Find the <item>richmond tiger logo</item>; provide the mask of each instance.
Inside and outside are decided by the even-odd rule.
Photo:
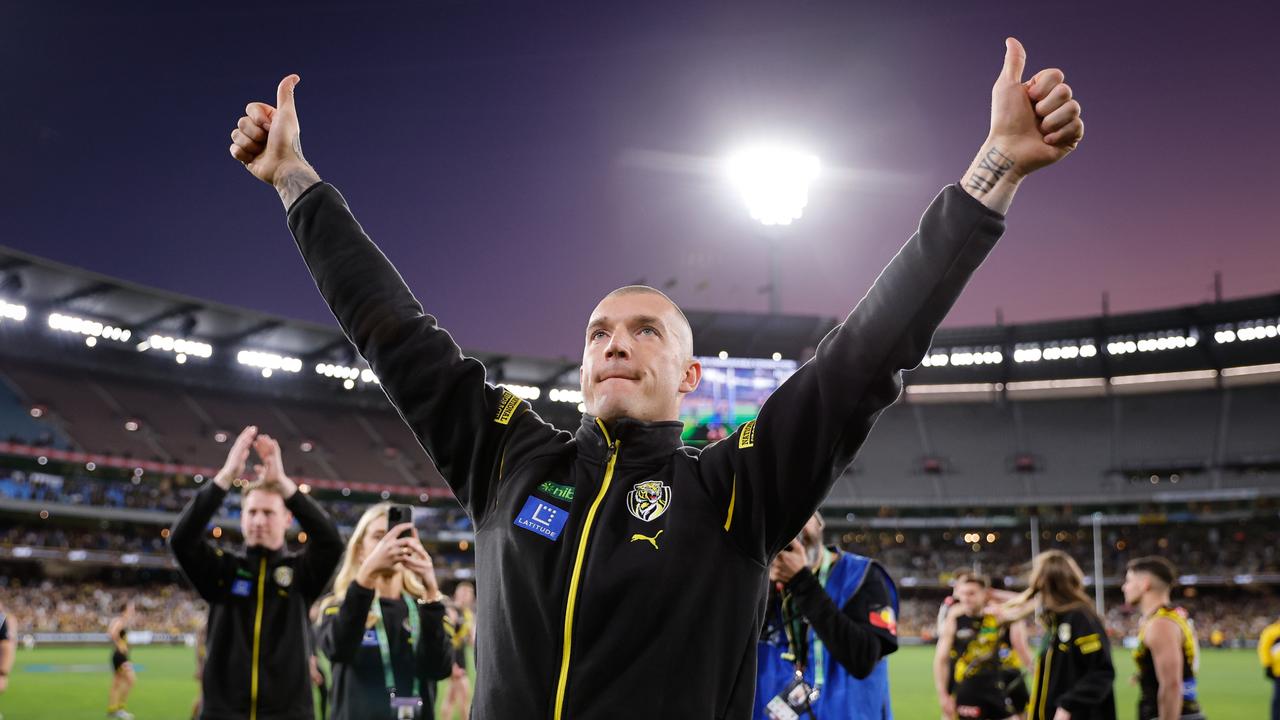
[[[627,506],[630,513],[635,517],[647,523],[663,515],[670,505],[671,497],[671,488],[660,481],[652,480],[635,484],[627,496]]]

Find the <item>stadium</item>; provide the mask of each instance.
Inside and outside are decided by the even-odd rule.
[[[822,507],[831,541],[884,562],[902,591],[901,633],[905,643],[932,643],[938,607],[957,569],[978,569],[1018,589],[1030,558],[1042,549],[1062,548],[1081,560],[1118,648],[1137,631],[1132,611],[1116,593],[1128,558],[1163,553],[1182,569],[1178,602],[1192,609],[1204,648],[1202,692],[1229,717],[1244,717],[1266,700],[1263,684],[1249,682],[1257,636],[1280,612],[1280,435],[1280,294],[1147,312],[1015,325],[942,329],[922,366],[906,374],[904,395],[878,421],[867,443]],[[149,289],[11,250],[0,251],[0,514],[5,606],[21,633],[14,691],[4,699],[13,717],[35,717],[35,692],[52,672],[75,686],[87,717],[104,694],[106,673],[96,671],[112,609],[125,596],[139,599],[142,620],[131,636],[148,684],[166,684],[168,695],[151,692],[136,704],[138,715],[177,717],[194,695],[192,643],[204,619],[200,601],[184,584],[164,543],[176,512],[217,469],[230,437],[249,422],[269,427],[287,449],[288,470],[349,532],[362,507],[391,497],[417,505],[416,521],[447,585],[472,577],[472,529],[430,462],[391,408],[374,377],[337,330]],[[689,312],[698,354],[708,367],[705,388],[687,404],[687,442],[702,445],[749,418],[838,321],[833,317]],[[577,364],[550,358],[480,355],[494,379],[529,402],[548,421],[570,427],[578,418]],[[894,663],[894,695],[903,717],[913,717],[913,694],[928,696],[926,648],[907,647]],[[208,528],[215,541],[237,541],[235,503]]]
[[[1256,79],[1278,63],[1275,3],[861,3],[844,0],[617,3],[310,0],[259,4],[17,3],[5,8],[0,225],[0,720],[510,720],[1117,720],[1280,720],[1280,292],[1274,99]]]

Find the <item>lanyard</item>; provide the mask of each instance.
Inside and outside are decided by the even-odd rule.
[[[794,660],[798,670],[803,668],[803,657],[799,643],[795,636],[791,627],[792,622],[799,619],[799,614],[792,616],[790,612],[790,594],[784,598],[783,621],[784,631],[788,639],[789,651],[783,657],[788,660]],[[820,690],[825,681],[824,647],[820,638],[810,629],[814,663],[814,690]],[[832,564],[832,553],[825,548],[822,548],[823,555],[818,574],[818,583],[826,593],[826,584]]]
[[[390,650],[379,599],[375,597],[373,605],[373,612],[376,617],[375,631],[378,642],[387,689],[392,698],[396,697],[396,686],[393,667],[390,655]],[[405,602],[410,624],[410,642],[411,646],[419,639],[420,627],[420,619],[416,611],[416,601],[409,593],[405,592],[401,594]],[[413,676],[413,697],[421,697],[419,693],[419,676],[415,665]]]

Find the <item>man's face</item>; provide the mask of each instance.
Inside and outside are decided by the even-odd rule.
[[[954,594],[968,616],[980,614],[987,602],[987,590],[981,584],[973,582],[961,582],[956,588]]]
[[[666,298],[652,293],[636,292],[608,296],[593,311],[587,327],[580,378],[587,412],[606,421],[627,417],[644,421],[678,420],[679,403],[683,395],[696,389],[702,368],[691,356],[691,340],[679,313]]]
[[[1150,580],[1142,573],[1138,573],[1131,570],[1126,572],[1125,581],[1122,586],[1122,590],[1126,604],[1134,605],[1138,603],[1143,595],[1150,587]]]
[[[285,507],[283,499],[279,494],[267,491],[257,490],[244,497],[242,504],[241,527],[246,546],[260,546],[270,550],[277,550],[284,546],[285,534],[293,519],[292,515]]]

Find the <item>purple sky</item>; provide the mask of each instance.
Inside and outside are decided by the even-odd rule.
[[[1272,2],[1162,3],[1157,11],[1117,10],[1119,3],[910,3],[778,0],[773,2],[311,2],[295,4],[83,3],[0,5],[0,135],[5,145],[0,183],[0,244],[138,282],[301,319],[331,321],[291,243],[277,198],[228,156],[229,133],[248,100],[273,101],[277,80],[296,70],[304,148],[323,177],[337,185],[425,303],[465,346],[481,350],[576,356],[586,315],[603,292],[641,278],[659,286],[674,277],[673,298],[689,309],[764,310],[765,246],[715,165],[736,145],[760,137],[785,137],[811,148],[825,164],[806,215],[787,235],[781,266],[784,311],[835,315],[847,312],[909,232],[933,194],[960,175],[985,135],[990,85],[1001,66],[1005,34],[1018,35],[1029,52],[1028,70],[1061,66],[1083,105],[1088,137],[1071,158],[1028,179],[1013,206],[1007,236],[958,303],[947,324],[989,324],[1000,306],[1008,323],[1097,313],[1105,289],[1115,312],[1208,300],[1214,271],[1222,271],[1228,298],[1280,291],[1280,181],[1277,12]]]

